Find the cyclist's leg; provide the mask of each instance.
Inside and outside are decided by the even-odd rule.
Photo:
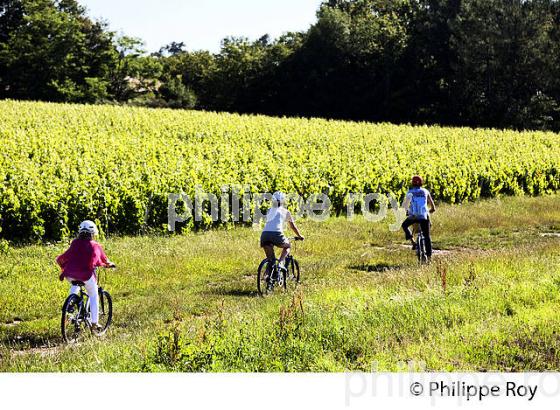
[[[260,245],[263,250],[268,261],[266,273],[266,277],[270,277],[272,267],[275,263],[274,241],[273,241],[270,233],[263,231],[261,235],[260,241]]]
[[[274,248],[272,244],[268,245],[265,245],[262,247],[265,253],[266,258],[268,261],[273,263],[275,260],[275,255]]]
[[[406,241],[407,240],[413,240],[413,239],[412,232],[411,234],[409,227],[413,224],[418,222],[410,216],[405,219],[405,220],[402,224],[402,228],[405,234]]]
[[[274,247],[272,244],[268,244],[263,246],[263,249],[265,253],[266,258],[268,261],[267,272],[268,276],[270,274],[270,270],[274,264],[275,262],[275,254]]]
[[[96,279],[94,275],[88,280],[89,281],[84,282],[87,294],[89,299],[91,315],[91,320],[94,325],[98,324],[99,315],[98,304],[98,288]]]
[[[69,294],[79,295],[80,286],[71,285],[70,289]],[[71,283],[76,280],[72,278],[66,278],[66,280],[70,283]]]
[[[421,220],[420,222],[420,226],[425,239],[426,255],[430,258],[432,255],[432,245],[430,233],[430,221],[428,220]]]
[[[283,266],[287,256],[289,255],[291,249],[291,245],[289,242],[285,242],[285,243],[278,245],[282,250],[279,260],[279,264]]]

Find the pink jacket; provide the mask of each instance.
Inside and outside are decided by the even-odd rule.
[[[96,267],[104,267],[108,266],[108,259],[103,249],[100,244],[92,240],[78,239],[74,239],[69,248],[66,252],[56,258],[56,261],[62,269],[60,279],[69,278],[84,282],[90,279]]]

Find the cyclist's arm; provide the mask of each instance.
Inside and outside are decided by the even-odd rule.
[[[430,210],[431,213],[435,212],[436,210],[435,204],[432,197],[431,198],[431,194],[429,194],[428,197],[428,202],[430,206],[431,209]]]
[[[298,237],[303,239],[304,238],[301,234],[292,217],[288,212],[287,221],[290,227]]]
[[[404,208],[407,212],[409,210],[412,198],[412,194],[408,193],[407,194],[403,203],[403,210]]]
[[[60,268],[59,280],[62,281],[64,280],[64,267],[67,262],[67,253],[65,252],[64,254],[60,255],[56,258],[56,261]]]
[[[70,258],[72,248],[74,247],[75,241],[74,239],[71,244],[69,248],[62,254],[55,258],[56,262],[60,267],[62,269],[64,269],[64,267],[68,262]]]
[[[57,257],[56,260],[56,262],[60,267],[62,270],[66,264],[68,259],[67,256],[67,252],[65,252]]]
[[[99,252],[99,259],[100,261],[99,266],[107,268],[112,268],[116,266],[113,262],[109,261],[109,260],[100,244],[96,246],[100,247],[98,248]]]
[[[297,236],[299,238],[304,238],[301,234],[298,228],[293,221],[289,221],[288,223],[290,227],[294,232]]]

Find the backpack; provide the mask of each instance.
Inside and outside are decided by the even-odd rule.
[[[427,206],[428,194],[425,189],[419,188],[421,189],[413,189],[408,192],[412,194],[412,198],[409,211],[410,216],[420,219],[427,219],[428,211]]]

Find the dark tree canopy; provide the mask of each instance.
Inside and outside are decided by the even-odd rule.
[[[91,21],[85,14],[85,10],[74,0],[53,1],[49,0],[1,0],[0,5],[0,29],[2,41],[0,45],[0,96],[7,98],[38,99],[57,101],[74,101],[93,102],[106,96],[106,78],[112,59],[113,46],[111,37],[103,24]]]
[[[247,113],[394,122],[560,130],[560,0],[327,0],[318,8],[316,21],[306,32],[288,33],[275,40],[265,35],[254,41],[236,37],[224,38],[220,52],[189,51],[183,42],[172,42],[150,56],[146,54],[141,40],[114,36],[103,22],[92,21],[76,0],[0,0],[0,98],[12,98],[86,102],[114,101],[163,107],[190,108]]]

